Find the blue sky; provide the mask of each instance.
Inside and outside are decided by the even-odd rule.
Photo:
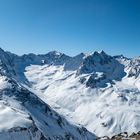
[[[119,54],[123,54],[126,56],[131,57],[140,55],[140,0],[0,0],[0,46],[4,49],[18,54],[29,53],[31,52],[36,53],[46,53],[49,51],[56,50],[65,53],[69,55],[75,55],[81,52],[91,52],[96,50],[98,51],[103,50],[112,55]]]

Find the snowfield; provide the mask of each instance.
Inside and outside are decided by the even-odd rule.
[[[11,128],[19,127],[25,129],[24,134],[28,133],[30,137],[34,132],[36,136],[31,138],[34,140],[48,139],[53,140],[94,140],[96,136],[101,137],[106,136],[111,137],[118,134],[126,132],[130,135],[140,131],[140,58],[127,58],[121,55],[119,56],[111,56],[105,53],[104,51],[87,54],[82,53],[74,57],[71,57],[55,51],[42,55],[31,54],[20,56],[8,52],[4,52],[1,48],[0,52],[1,56],[0,71],[0,99],[1,97],[0,106],[0,120],[2,133],[0,135],[10,131],[11,132]],[[16,129],[15,131],[9,134],[6,140],[10,139],[10,135],[16,133],[15,137],[22,132]],[[7,115],[7,119],[3,117]],[[35,132],[31,131],[35,129]]]
[[[57,111],[73,122],[80,124],[86,127],[90,131],[94,133],[99,136],[112,136],[119,133],[123,132],[127,132],[131,134],[140,130],[140,93],[138,87],[134,84],[132,79],[125,79],[125,78],[118,82],[115,82],[115,85],[112,86],[109,82],[105,88],[96,88],[92,89],[80,83],[80,78],[86,77],[88,79],[89,75],[83,75],[80,77],[76,77],[76,72],[71,71],[67,72],[63,71],[63,66],[57,67],[59,66],[50,66],[44,65],[46,66],[30,66],[26,68],[25,74],[31,84],[32,82],[32,88],[36,91],[35,93],[43,100],[51,106]]]
[[[32,123],[30,119],[29,121],[28,115],[21,112],[13,108],[7,107],[9,106],[3,105],[5,104],[4,102],[0,102],[0,125],[1,123],[0,128],[0,132],[4,131],[8,129],[10,129],[14,127],[21,127],[25,128],[31,126],[31,122]]]
[[[3,140],[49,140],[93,140],[96,138],[94,134],[87,131],[87,129],[79,125],[75,125],[74,123],[71,123],[62,116],[52,109],[48,104],[44,102],[37,96],[33,92],[33,90],[29,88],[30,84],[27,80],[26,82],[26,77],[24,77],[24,73],[21,73],[26,69],[23,69],[27,66],[25,64],[21,65],[17,65],[18,62],[24,62],[22,59],[17,56],[16,55],[5,52],[1,49],[0,50],[0,105],[0,139]],[[18,60],[16,61],[16,63],[14,59]]]

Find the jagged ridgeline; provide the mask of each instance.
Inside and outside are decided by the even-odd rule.
[[[62,140],[93,140],[97,137],[115,138],[121,134],[127,134],[129,138],[133,133],[137,134],[140,130],[140,58],[129,58],[122,56],[124,55],[112,56],[107,54],[103,51],[90,53],[88,54],[82,53],[76,56],[72,57],[56,51],[50,52],[42,55],[28,54],[20,56],[1,50],[0,51],[0,72],[1,108],[1,112],[7,112],[5,113],[1,113],[0,119],[3,124],[0,128],[2,137],[4,133],[8,134],[4,140],[9,140],[10,136],[17,140],[18,135],[23,135],[23,139],[28,139],[24,137],[25,135],[30,137],[34,140],[46,139],[55,140],[57,139]],[[7,115],[14,120],[10,121],[12,119],[7,119],[7,121],[3,121]],[[11,122],[9,126],[7,122]]]

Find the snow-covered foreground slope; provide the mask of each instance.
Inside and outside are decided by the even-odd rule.
[[[2,91],[2,101],[7,102],[10,107],[14,107],[21,112],[18,117],[23,117],[25,124],[28,122],[28,114],[31,122],[45,138],[56,139],[59,137],[60,139],[87,140],[92,140],[95,138],[94,133],[98,136],[108,136],[110,137],[123,132],[127,132],[130,136],[134,132],[140,131],[140,58],[129,59],[122,56],[114,56],[114,57],[107,55],[104,51],[85,54],[82,53],[74,57],[70,57],[64,54],[60,53],[54,51],[44,55],[38,55],[32,54],[20,56],[14,54],[3,52],[1,49],[0,53],[4,54],[1,60],[1,69],[0,73],[7,76],[10,80],[7,82],[1,77],[0,81],[2,80],[0,88]],[[86,127],[91,133],[87,132]],[[52,107],[50,108],[47,104],[48,104]],[[84,126],[81,129],[80,126]],[[55,110],[54,112],[51,108]],[[7,89],[9,90],[2,90]]]
[[[9,83],[8,80],[5,76],[0,76],[0,114],[0,139],[3,140],[40,140],[42,137],[42,140],[46,140],[46,139],[42,134],[42,133],[36,126],[33,121],[31,117],[23,108],[14,98],[15,96],[9,97],[7,94],[13,93],[11,92],[17,92],[15,91],[9,90],[12,89],[12,85],[10,81]]]
[[[59,139],[61,140],[65,139],[80,140],[94,139],[95,138],[93,134],[89,133],[85,128],[81,128],[72,124],[71,124],[64,118],[51,109],[49,106],[42,101],[40,99],[27,89],[18,84],[14,80],[3,76],[0,85],[1,86],[5,87],[0,90],[1,95],[0,108],[0,135],[2,139],[3,140],[19,140],[19,138],[25,140],[39,140],[46,139],[55,140]]]

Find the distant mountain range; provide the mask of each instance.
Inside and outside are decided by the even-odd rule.
[[[134,58],[128,58],[121,55],[115,56],[111,56],[105,53],[104,51],[87,54],[82,53],[76,56],[71,57],[59,52],[53,51],[43,55],[29,54],[20,56],[0,49],[0,125],[0,138],[3,140],[28,140],[93,140],[98,138],[96,137],[102,137],[106,136],[106,138],[120,136],[120,133],[129,136],[140,131],[140,57]]]

